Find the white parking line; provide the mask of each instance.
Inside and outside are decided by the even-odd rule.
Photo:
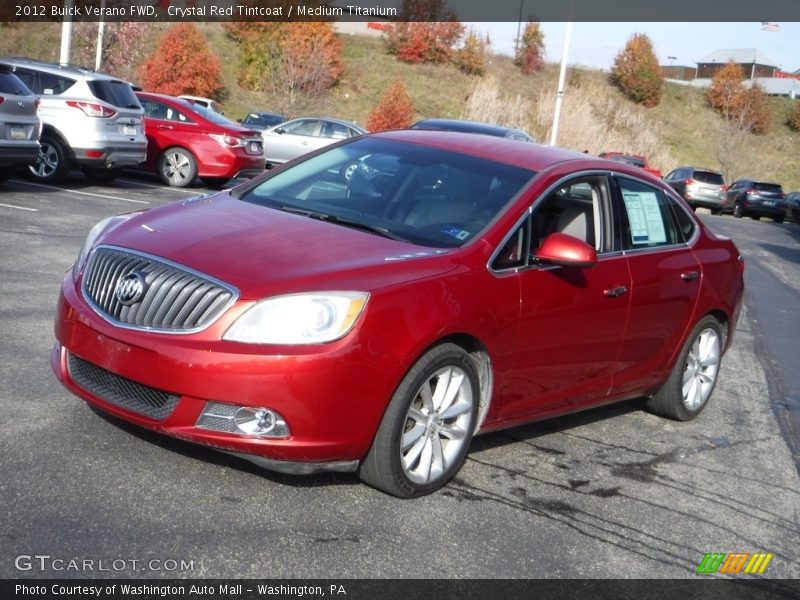
[[[145,201],[101,194],[92,193],[75,190],[26,181],[14,179],[12,179],[13,182],[22,184],[60,191],[68,193],[84,195],[94,197],[103,198],[139,204],[149,204],[149,202]]]
[[[0,203],[0,206],[27,211],[36,212],[40,211],[38,210],[40,209],[12,205],[10,204]]]
[[[167,191],[195,195],[205,192],[195,189],[186,189],[145,183],[141,181],[121,178],[117,178],[116,181],[138,185]]]

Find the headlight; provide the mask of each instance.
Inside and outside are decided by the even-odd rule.
[[[252,307],[239,317],[223,336],[224,340],[248,343],[263,344],[283,344],[288,345],[324,343],[336,340],[347,334],[355,324],[367,301],[369,294],[365,292],[319,292],[280,296],[264,300]]]
[[[107,230],[115,227],[139,213],[131,213],[107,218],[94,225],[88,234],[75,263],[73,267],[73,278],[76,280],[83,267],[87,257],[91,249],[100,235]]]

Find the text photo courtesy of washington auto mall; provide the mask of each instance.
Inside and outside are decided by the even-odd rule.
[[[790,0],[712,2],[473,0],[49,0],[4,2],[0,8],[0,483],[0,598],[576,598],[800,598],[800,69],[800,6]]]

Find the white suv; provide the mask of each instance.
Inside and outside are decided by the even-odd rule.
[[[98,181],[111,181],[122,168],[135,166],[145,160],[147,142],[144,132],[143,111],[129,83],[101,73],[70,66],[63,66],[29,59],[9,58],[1,61],[16,68],[14,73],[40,98],[40,115],[43,122],[39,158],[36,164],[30,167],[31,177],[42,182],[53,182],[65,177],[72,165],[79,166],[88,178]]]

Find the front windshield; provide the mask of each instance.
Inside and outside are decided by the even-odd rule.
[[[373,138],[361,138],[353,142],[339,146],[281,171],[241,196],[244,201],[301,214],[346,226],[355,226],[375,233],[421,245],[444,248],[461,246],[474,238],[534,175],[533,171],[489,160],[420,145]]]

